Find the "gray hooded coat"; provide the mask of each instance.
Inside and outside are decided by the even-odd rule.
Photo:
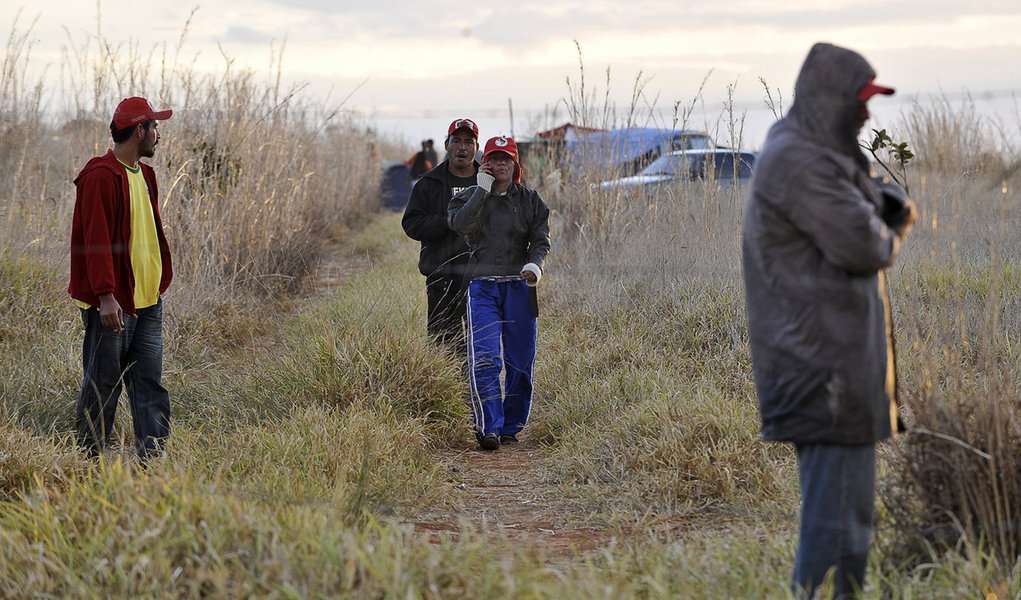
[[[882,269],[891,265],[901,244],[896,232],[882,221],[885,200],[875,182],[869,177],[867,161],[857,146],[860,103],[856,94],[875,73],[863,57],[847,49],[816,43],[806,59],[796,83],[794,104],[788,114],[771,128],[755,168],[743,228],[743,269],[753,366],[764,439],[801,443],[867,444],[889,437],[897,422],[894,363],[889,303]]]

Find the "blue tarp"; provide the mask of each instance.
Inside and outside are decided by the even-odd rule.
[[[609,170],[620,172],[634,172],[663,153],[678,149],[702,148],[712,145],[707,135],[702,131],[633,127],[630,128],[593,132],[565,142],[565,149],[573,165],[587,172],[594,170],[602,172]]]
[[[380,194],[382,206],[395,211],[402,211],[409,200],[411,188],[409,176],[409,170],[406,164],[402,162],[390,162],[383,165]]]

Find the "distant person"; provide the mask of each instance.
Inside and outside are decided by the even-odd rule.
[[[402,221],[403,229],[409,237],[421,242],[419,270],[426,278],[427,306],[427,333],[456,355],[465,356],[464,320],[466,312],[465,297],[465,277],[469,256],[469,250],[463,238],[451,228],[447,211],[448,204],[455,194],[475,184],[479,165],[474,159],[478,146],[478,127],[470,118],[455,119],[449,126],[444,145],[447,155],[446,160],[423,175],[413,188]]]
[[[412,156],[407,162],[409,170],[409,177],[414,182],[421,178],[423,174],[434,167],[436,163],[434,162],[435,158],[431,162],[429,157],[428,140],[421,141],[421,149]],[[435,150],[432,155],[435,157]]]
[[[430,169],[439,164],[438,155],[434,147],[434,139],[427,139],[425,142],[425,147],[424,149],[426,161]]]
[[[550,245],[549,228],[549,210],[537,192],[521,185],[521,172],[516,145],[512,138],[501,136],[487,140],[476,186],[458,193],[450,202],[449,211],[453,228],[465,237],[471,250],[468,292],[468,352],[473,410],[477,437],[482,449],[490,451],[518,441],[517,435],[528,422],[533,390],[533,365],[536,353],[537,307],[535,292]],[[501,389],[500,371],[504,371],[504,384]]]
[[[172,280],[171,256],[160,217],[157,181],[153,169],[139,159],[152,157],[161,138],[158,122],[172,117],[172,110],[154,111],[146,99],[132,96],[117,104],[110,126],[114,147],[104,155],[92,158],[75,178],[76,198],[72,221],[69,293],[79,306],[84,327],[82,362],[84,373],[76,410],[76,427],[80,444],[90,456],[97,456],[108,444],[122,387],[127,386],[137,454],[144,459],[161,450],[170,433],[170,399],[162,383],[163,319],[162,296]]]
[[[823,43],[812,46],[797,79],[793,104],[788,114],[771,128],[755,168],[743,228],[743,268],[753,367],[764,439],[795,444],[801,490],[801,524],[791,587],[799,597],[810,597],[830,570],[834,571],[835,598],[849,598],[862,589],[873,531],[876,468],[875,444],[899,429],[891,311],[884,270],[892,265],[915,219],[915,207],[899,188],[871,177],[868,161],[858,146],[857,136],[870,115],[866,103],[875,94],[894,94],[894,90],[874,83],[875,72],[862,56],[850,50]]]

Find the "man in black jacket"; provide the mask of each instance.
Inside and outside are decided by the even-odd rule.
[[[427,330],[430,336],[462,357],[465,352],[463,325],[466,312],[464,278],[469,256],[468,247],[460,235],[451,229],[447,211],[449,202],[455,194],[474,185],[479,165],[474,158],[478,150],[478,127],[470,118],[455,119],[448,128],[448,134],[443,144],[448,156],[442,163],[425,173],[414,186],[402,220],[402,226],[409,237],[421,242],[419,270],[426,277],[428,313]]]

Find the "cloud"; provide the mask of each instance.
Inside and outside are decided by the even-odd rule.
[[[274,40],[274,36],[257,30],[242,26],[232,25],[228,29],[224,35],[224,41],[241,43],[242,44],[251,44],[266,45]]]
[[[928,25],[943,25],[971,18],[995,18],[1021,15],[1021,5],[990,0],[972,3],[965,9],[958,0],[908,0],[892,3],[885,0],[820,0],[807,9],[803,5],[755,0],[733,0],[729,2],[681,2],[658,0],[576,0],[554,3],[543,0],[520,0],[512,5],[486,4],[468,7],[462,2],[450,0],[433,1],[427,9],[409,0],[388,1],[383,4],[362,2],[342,7],[327,0],[274,0],[277,4],[319,12],[319,19],[328,14],[349,36],[370,32],[378,39],[422,39],[439,40],[470,36],[487,46],[520,52],[558,40],[614,35],[620,32],[646,33],[720,31],[718,44],[727,45],[726,31],[743,28],[773,31],[777,33],[901,26],[907,30]]]
[[[504,107],[511,96],[516,110],[553,103],[566,93],[565,78],[578,76],[578,58],[572,39],[581,43],[588,89],[608,87],[603,74],[612,67],[612,87],[622,105],[630,101],[632,84],[638,74],[652,79],[645,91],[662,105],[691,98],[711,69],[712,75],[704,91],[708,99],[718,98],[736,81],[738,95],[756,100],[762,95],[759,76],[788,94],[802,59],[813,41],[825,40],[860,50],[886,80],[906,96],[913,90],[951,89],[1008,90],[1021,88],[1021,75],[1004,66],[1021,62],[1021,3],[1014,0],[814,0],[810,3],[770,0],[517,0],[514,4],[468,3],[456,0],[220,0],[213,9],[202,5],[189,25],[182,54],[199,56],[196,68],[214,73],[223,67],[222,51],[243,67],[258,70],[281,51],[284,75],[319,90],[333,89],[341,96],[365,82],[349,105],[413,107]],[[35,56],[59,63],[67,26],[76,35],[94,35],[95,5],[69,0],[52,0],[42,5]],[[157,22],[142,42],[175,46],[191,6],[161,2]],[[103,18],[102,34],[114,44],[137,38],[139,30],[129,22]],[[14,4],[0,2],[0,21],[14,22]],[[28,8],[20,24],[33,15]]]

